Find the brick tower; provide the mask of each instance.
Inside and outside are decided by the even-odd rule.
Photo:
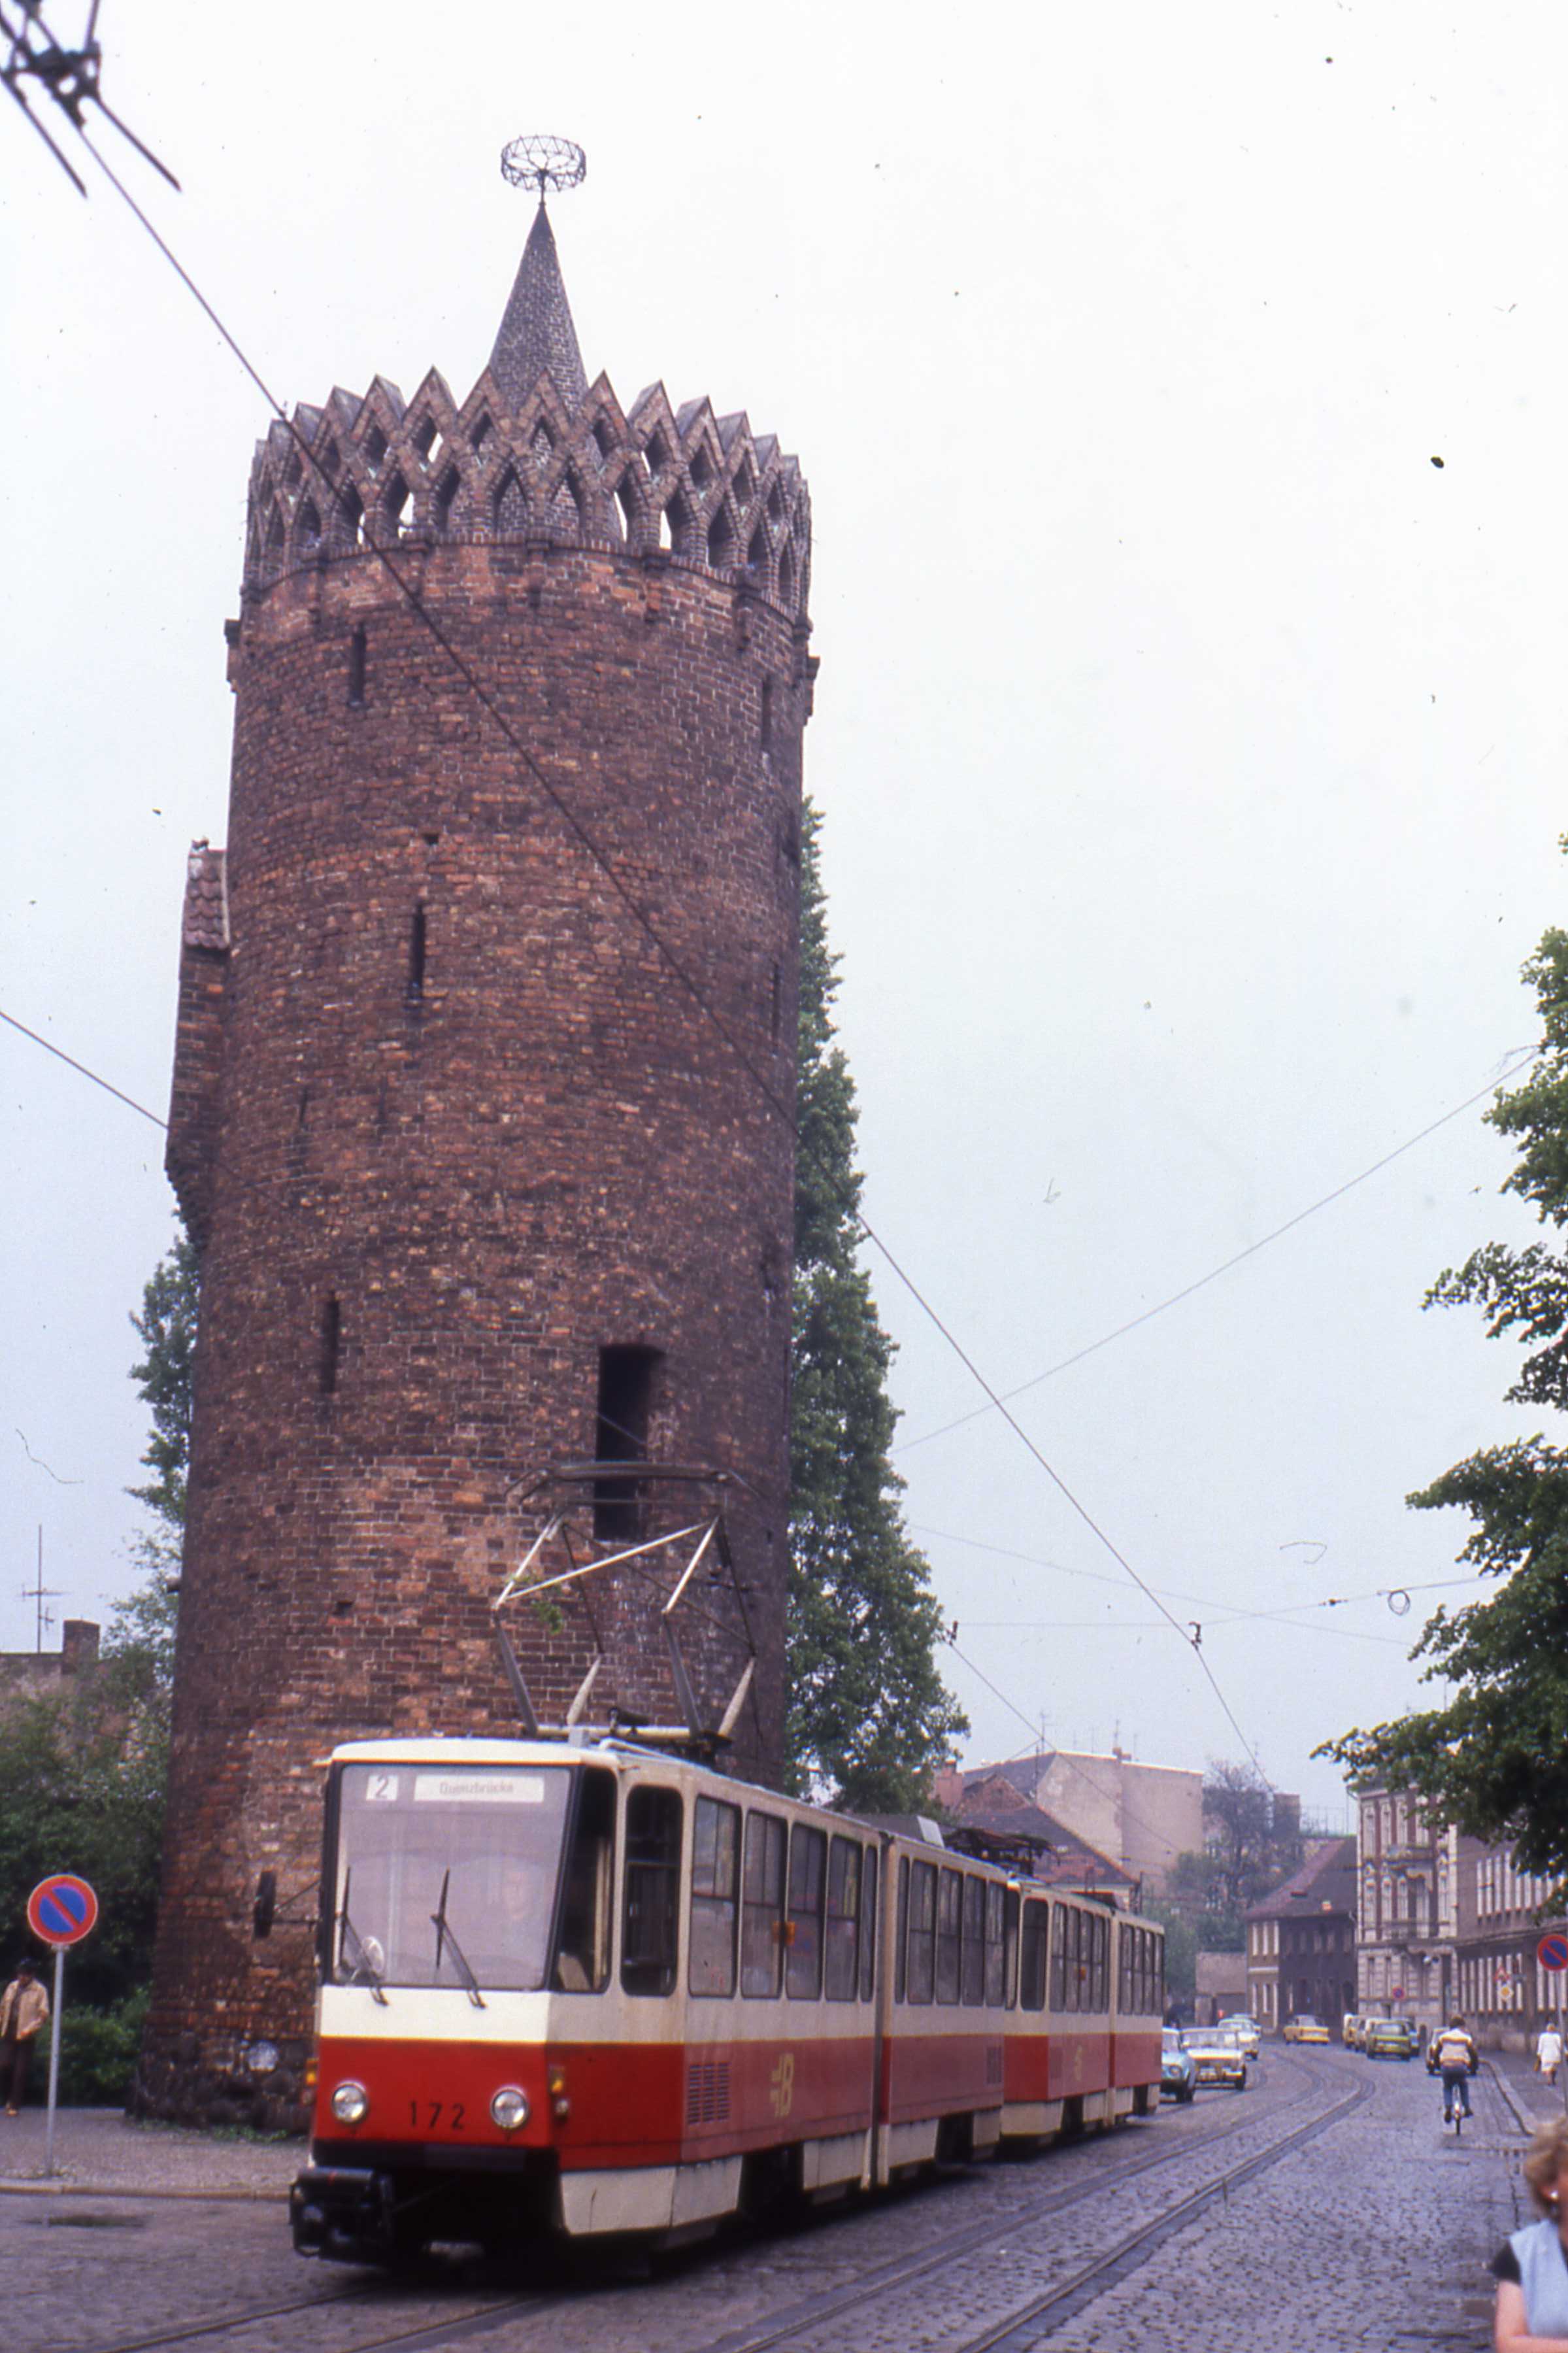
[[[310,2021],[310,1889],[319,1852],[320,1758],[345,1736],[518,1728],[490,1631],[489,1607],[523,1540],[516,1483],[539,1465],[629,1452],[742,1473],[729,1524],[761,1656],[739,1763],[766,1775],[781,1726],[793,1162],[789,1129],[765,1099],[794,1100],[801,746],[808,706],[808,497],[795,461],[735,416],[647,388],[624,411],[605,375],[586,382],[542,199],[488,367],[460,405],[434,371],[407,402],[386,379],[294,414],[319,472],[281,424],[257,448],[239,619],[226,626],[236,717],[227,849],[193,849],[184,913],[168,1168],[203,1259],[202,1305],[160,1941],[137,2101],[158,2114],[289,2116]],[[742,1050],[726,1044],[372,550],[380,544]],[[277,1875],[279,1926],[255,1942],[251,1897],[263,1870]],[[258,2099],[241,2055],[261,2035],[283,2054]]]

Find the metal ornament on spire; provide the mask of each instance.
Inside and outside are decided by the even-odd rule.
[[[501,152],[500,165],[503,177],[512,185],[536,188],[542,205],[547,191],[563,192],[578,186],[585,177],[586,164],[584,151],[573,142],[550,134],[527,134],[511,141]]]

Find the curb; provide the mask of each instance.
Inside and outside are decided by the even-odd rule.
[[[1521,2106],[1507,2078],[1490,2059],[1484,2062],[1486,2070],[1510,2111],[1521,2132],[1527,2137],[1532,2137],[1540,2120],[1536,2116],[1527,2114]]]
[[[150,2189],[74,2179],[16,2179],[0,2178],[0,2196],[92,2198],[122,2200],[287,2203],[288,2189],[258,2189],[226,2187],[195,2189],[173,2187]]]

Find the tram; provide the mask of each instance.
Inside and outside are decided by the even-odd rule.
[[[930,2163],[1158,2112],[1163,1932],[1091,1895],[1057,1892],[988,1862],[786,1799],[635,1742],[447,1738],[346,1744],[331,1757],[318,1940],[319,1988],[310,2159],[289,2196],[293,2242],[301,2253],[363,2263],[395,2261],[438,2239],[511,2245],[534,2236],[641,2233],[668,2245],[787,2193],[817,2199],[879,2186]]]

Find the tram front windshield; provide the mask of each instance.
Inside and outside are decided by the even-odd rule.
[[[530,1989],[544,1984],[572,1767],[410,1766],[347,1766],[340,1783],[329,1972],[334,1982],[392,1986]]]

